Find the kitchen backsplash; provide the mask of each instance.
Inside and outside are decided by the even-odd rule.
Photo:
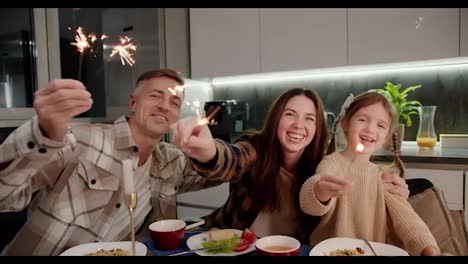
[[[249,75],[226,78],[213,78],[213,92],[214,100],[224,100],[231,99],[248,102],[250,109],[250,118],[248,126],[254,128],[260,128],[271,103],[283,92],[293,87],[309,88],[317,91],[323,100],[326,110],[338,114],[343,102],[350,93],[357,94],[370,89],[383,88],[388,80],[395,84],[401,83],[403,87],[421,84],[423,86],[407,96],[409,100],[418,100],[424,105],[436,105],[437,109],[435,117],[435,129],[437,134],[468,133],[468,58],[456,58],[452,60],[428,61],[411,66],[407,64],[389,64],[385,68],[381,65],[368,65],[364,71],[356,67],[344,67],[342,71],[338,68],[306,75],[304,71],[293,73],[284,73],[257,75]],[[418,130],[419,117],[414,114],[412,126],[405,130],[405,140],[414,141]],[[290,75],[285,78],[280,76]]]

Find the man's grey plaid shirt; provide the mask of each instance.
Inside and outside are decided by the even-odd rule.
[[[138,148],[133,140],[126,117],[122,116],[112,124],[85,124],[74,126],[63,143],[53,141],[43,136],[39,128],[37,117],[27,122],[10,134],[0,148],[0,164],[11,162],[11,164],[0,172],[0,212],[19,211],[30,205],[28,213],[28,221],[6,248],[2,254],[9,255],[57,255],[68,248],[79,244],[102,240],[109,228],[122,228],[121,237],[126,238],[130,233],[126,228],[111,226],[114,214],[119,210],[126,210],[120,178],[122,172],[121,159],[133,159],[135,165],[138,158]],[[176,193],[192,191],[216,185],[221,182],[202,178],[193,170],[185,155],[172,145],[162,142],[156,145],[151,166],[151,201],[153,209],[147,218],[147,222],[165,218],[176,218]]]

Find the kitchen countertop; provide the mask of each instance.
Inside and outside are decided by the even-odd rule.
[[[468,165],[468,149],[441,148],[439,141],[433,149],[420,149],[417,145],[415,141],[405,141],[402,145],[400,157],[403,162],[408,163],[426,163],[449,164],[453,164]],[[384,150],[382,149],[373,156],[372,160],[376,162],[385,162],[393,160],[393,152],[389,150]]]

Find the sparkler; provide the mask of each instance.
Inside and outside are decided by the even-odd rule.
[[[199,108],[200,106],[200,102],[197,100],[195,100],[191,103],[185,100],[185,104],[190,107],[191,107],[191,110],[196,113],[197,119],[197,124],[198,126],[202,126],[208,124],[213,124],[214,122],[214,120],[213,119],[217,112],[218,112],[221,110],[221,106],[217,106],[207,117],[202,118]]]
[[[356,152],[361,153],[362,153],[365,147],[364,146],[362,143],[358,143],[356,147]],[[352,160],[352,162],[353,164],[356,158],[356,156],[354,156]]]
[[[177,95],[178,93],[182,93],[184,90],[185,89],[183,85],[181,86],[178,85],[174,87],[174,88],[173,90],[170,86],[168,89],[173,95]]]
[[[118,44],[114,46],[111,54],[110,57],[114,56],[115,54],[119,54],[121,61],[122,65],[125,65],[125,62],[131,66],[135,65],[135,61],[133,57],[132,50],[135,51],[136,49],[136,45],[135,45],[131,42],[131,38],[130,38],[126,36],[120,38],[120,44]]]
[[[94,43],[98,38],[96,34],[92,33],[86,36],[83,32],[83,28],[82,27],[78,27],[76,31],[77,34],[75,36],[75,42],[72,42],[71,45],[76,46],[78,51],[80,54],[79,60],[78,75],[77,80],[81,80],[82,71],[82,67],[84,55],[84,53],[87,49],[91,49],[91,52],[95,52],[94,51],[90,43],[90,41],[93,45]],[[109,37],[103,34],[100,39],[102,40]],[[70,26],[68,29],[71,30]]]
[[[199,111],[200,103],[198,100],[194,100],[193,103],[192,111],[195,111],[197,117],[198,123],[199,123],[202,118],[201,119],[200,109]]]
[[[89,43],[87,39],[86,35],[83,34],[82,27],[78,27],[76,36],[75,37],[75,41],[77,42],[72,42],[71,45],[73,45],[77,47],[80,54],[79,60],[78,75],[77,79],[80,80],[81,80],[82,67],[83,61],[84,51],[88,48],[90,47]]]
[[[362,152],[364,149],[364,145],[360,143],[358,143],[356,147],[356,151],[358,152]]]
[[[214,111],[209,114],[208,117],[202,118],[203,119],[199,118],[198,121],[198,123],[196,123],[200,126],[208,124],[212,121],[212,119],[216,114],[220,109],[221,111],[221,106],[218,105],[214,110]]]

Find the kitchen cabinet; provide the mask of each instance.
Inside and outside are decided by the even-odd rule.
[[[236,75],[256,73],[331,67],[349,65],[359,65],[445,58],[468,56],[468,8],[463,8],[342,8],[330,9],[308,8],[304,9],[284,8],[275,9],[265,8],[231,9],[213,8],[190,9],[190,49],[192,78]]]
[[[353,65],[382,63],[447,58],[459,56],[460,34],[460,8],[379,8],[375,9],[363,8],[349,8],[348,13],[348,64]]]
[[[266,72],[307,69],[340,66],[347,64],[347,54],[346,39],[347,35],[346,18],[346,8],[335,8],[329,9],[323,8],[260,8],[260,49],[261,55],[260,60],[262,72]]]
[[[442,190],[446,200],[450,209],[455,210],[463,210],[466,203],[464,193],[465,189],[464,172],[463,170],[445,170],[433,169],[411,168],[407,168],[405,172],[405,179],[424,178],[429,180],[438,188]]]
[[[468,8],[461,8],[460,11],[460,56],[468,56]]]
[[[195,79],[206,77],[247,74],[260,72],[260,53],[259,8],[253,8],[239,9],[233,8],[190,8],[190,40],[191,78]]]

